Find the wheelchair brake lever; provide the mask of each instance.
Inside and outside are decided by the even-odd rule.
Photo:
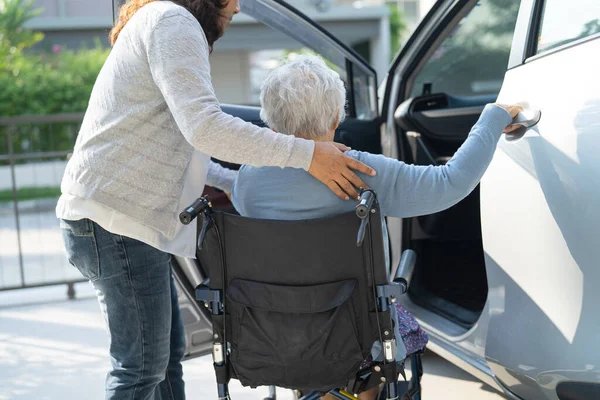
[[[364,218],[366,219],[362,219],[359,229],[357,237],[357,241],[356,243],[357,247],[361,247],[364,240],[364,238],[366,231],[366,225],[367,227],[369,221],[368,218]]]
[[[202,250],[204,240],[206,235],[208,231],[213,225],[213,220],[209,213],[205,212],[204,214],[204,218],[200,233],[198,237],[197,246],[198,250]]]

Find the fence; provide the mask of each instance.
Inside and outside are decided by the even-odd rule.
[[[68,284],[68,294],[71,299],[74,295],[73,283],[84,281],[78,271],[70,265],[66,259],[58,221],[53,213],[60,193],[60,183],[68,155],[72,150],[83,117],[82,113],[52,115],[8,117],[0,118],[0,291],[63,284]]]

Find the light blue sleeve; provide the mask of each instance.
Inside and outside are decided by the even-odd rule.
[[[371,177],[361,174],[361,179],[376,191],[383,215],[394,217],[411,217],[429,214],[444,210],[454,205],[467,196],[477,185],[491,161],[503,129],[511,123],[511,117],[503,108],[491,104],[486,106],[478,121],[463,144],[446,164],[438,166],[430,165],[426,166],[410,165],[384,156],[349,150],[348,155],[358,159],[376,170],[378,175]]]
[[[239,172],[243,171],[247,167],[243,164],[240,168],[232,186],[231,193],[231,202],[237,212],[241,215],[246,215],[246,211],[243,207],[243,202],[240,202],[240,196],[242,191],[243,193],[243,188],[240,188],[241,184],[239,179]]]

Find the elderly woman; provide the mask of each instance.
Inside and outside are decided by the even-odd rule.
[[[378,155],[352,150],[345,153],[379,171],[376,176],[362,176],[365,182],[377,193],[382,215],[394,217],[411,217],[433,213],[449,208],[464,198],[475,188],[491,160],[501,133],[510,131],[512,118],[522,109],[518,106],[503,106],[488,104],[464,143],[448,163],[441,166],[425,166],[409,165],[397,160]],[[323,60],[314,56],[303,56],[274,70],[263,84],[261,94],[261,118],[275,131],[317,141],[332,141],[338,124],[345,118],[345,89],[339,75],[327,67]],[[293,220],[324,217],[354,210],[355,204],[340,199],[305,171],[291,168],[255,167],[244,165],[240,170],[232,191],[232,202],[241,215],[255,218]],[[402,308],[398,307],[397,335],[400,351],[408,354],[424,346],[427,340],[415,321]],[[375,399],[376,391],[361,394],[360,399]]]

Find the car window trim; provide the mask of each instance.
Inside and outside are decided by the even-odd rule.
[[[342,42],[336,37],[328,31],[321,25],[296,8],[292,5],[283,0],[256,0],[257,3],[261,2],[267,5],[270,3],[281,11],[286,12],[299,18],[301,21],[310,26],[311,29],[321,35],[332,44],[338,47],[338,50],[344,57],[352,62],[367,73],[376,75],[375,69],[359,54],[354,50]],[[287,35],[302,43],[303,43],[302,39],[289,34],[289,32],[282,32]],[[253,15],[250,15],[265,25],[269,25],[268,23]]]
[[[346,71],[348,78],[347,82],[348,88],[347,87],[348,92],[353,94],[351,96],[347,96],[348,100],[348,116],[352,118],[356,118],[357,113],[356,112],[355,96],[354,85],[354,74],[353,67],[354,65],[350,59],[346,59]]]
[[[530,54],[532,41],[538,42],[533,27],[536,23],[536,13],[543,8],[543,1],[539,0],[521,0],[513,37],[507,70],[509,70],[523,65]]]
[[[566,50],[570,48],[575,47],[587,42],[595,40],[600,38],[600,32],[599,32],[592,35],[584,37],[568,43],[562,45],[532,56],[526,59],[525,62],[526,64],[537,60],[556,53]]]
[[[522,0],[521,6],[517,20],[517,24],[510,55],[508,70],[516,67],[530,63],[542,58],[596,39],[600,38],[600,32],[592,35],[588,36],[569,42],[557,47],[536,54],[538,50],[538,38],[542,20],[545,2],[547,0]],[[524,35],[520,28],[527,26],[527,31]],[[520,14],[523,10],[523,15]]]

